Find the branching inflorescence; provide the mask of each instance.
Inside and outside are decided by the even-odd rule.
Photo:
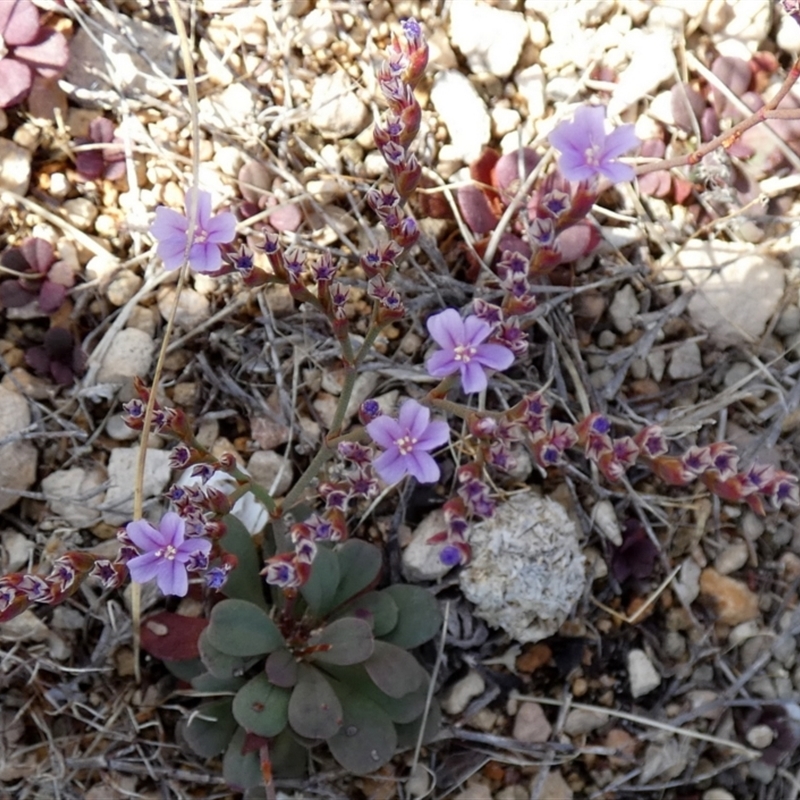
[[[722,500],[747,503],[758,515],[785,503],[800,504],[797,477],[769,465],[740,466],[734,447],[722,441],[672,451],[663,430],[653,424],[616,436],[609,416],[593,412],[576,421],[565,408],[553,415],[544,389],[527,394],[505,411],[476,410],[457,398],[486,391],[491,374],[508,370],[526,357],[538,284],[555,266],[594,245],[586,215],[608,185],[634,179],[634,168],[618,159],[641,144],[629,124],[610,131],[603,106],[583,106],[551,132],[549,142],[559,152],[558,170],[544,176],[520,202],[505,177],[487,190],[466,191],[458,200],[473,231],[516,207],[512,234],[500,243],[487,296],[474,298],[470,309],[445,308],[429,315],[425,326],[437,348],[425,358],[424,370],[439,382],[427,393],[403,398],[396,415],[384,412],[375,398],[361,404],[358,425],[349,430],[346,415],[358,372],[383,328],[407,315],[393,278],[404,255],[417,243],[421,230],[405,206],[422,173],[413,149],[423,113],[413,91],[426,69],[428,50],[418,22],[407,20],[401,37],[393,37],[377,80],[389,108],[373,134],[392,180],[367,190],[366,200],[385,231],[385,241],[358,255],[372,309],[364,336],[352,336],[345,307],[355,276],[327,250],[311,255],[295,245],[285,246],[277,230],[264,232],[263,265],[245,245],[233,250],[236,220],[230,211],[212,215],[212,196],[195,186],[187,192],[187,215],[158,207],[151,230],[165,269],[191,268],[204,274],[238,273],[245,287],[285,284],[295,302],[308,304],[326,318],[340,347],[345,382],[325,442],[288,494],[279,501],[237,467],[233,456],[216,457],[198,441],[184,412],[159,405],[142,382],[137,383],[138,397],[124,406],[129,426],[142,430],[147,402],[153,402],[152,431],[177,438],[170,465],[200,479],[199,485],[174,485],[166,495],[173,508],[156,523],[134,520],[119,532],[122,548],[115,562],[82,553],[67,553],[45,577],[23,573],[0,578],[0,622],[33,604],[60,602],[89,577],[109,588],[120,586],[127,571],[135,582],[154,580],[165,595],[186,596],[192,575],[203,576],[208,590],[232,597],[217,606],[195,649],[202,663],[190,678],[197,689],[236,695],[215,708],[229,733],[209,746],[203,725],[188,726],[196,747],[211,756],[228,745],[242,770],[250,770],[247,754],[269,761],[269,750],[291,727],[300,737],[326,739],[339,762],[363,772],[390,758],[404,724],[425,725],[418,706],[428,681],[421,667],[392,695],[392,657],[407,665],[397,648],[416,646],[436,633],[427,627],[423,638],[408,635],[415,608],[436,607],[425,590],[373,592],[380,578],[380,556],[348,539],[348,518],[357,502],[376,498],[382,482],[393,485],[409,476],[421,483],[438,483],[442,474],[437,458],[452,440],[448,415],[463,420],[463,433],[450,450],[457,459],[453,495],[443,505],[445,528],[430,539],[447,567],[470,561],[469,528],[473,521],[491,517],[499,500],[491,472],[512,472],[519,447],[526,447],[543,474],[572,465],[593,465],[610,485],[623,487],[631,470],[644,467],[669,486],[685,487],[698,482]],[[37,285],[27,274],[49,275],[52,252],[34,258],[35,240],[21,249],[27,269],[4,293],[44,303],[48,277]],[[263,558],[231,510],[248,493],[268,511]],[[382,742],[374,764],[342,734],[342,717],[379,720],[372,729]],[[525,150],[517,160],[520,181],[533,174],[540,156]],[[208,483],[215,474],[227,476],[227,492]],[[367,564],[369,579],[360,583],[356,573]],[[259,674],[247,683],[242,676],[257,665]],[[320,703],[300,707],[309,691]],[[247,619],[259,634],[249,643]]]

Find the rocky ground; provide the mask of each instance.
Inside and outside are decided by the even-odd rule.
[[[129,518],[138,434],[122,423],[121,404],[132,396],[133,376],[150,377],[178,283],[156,260],[148,228],[157,204],[182,208],[194,148],[200,149],[200,185],[246,218],[262,211],[289,240],[348,259],[371,243],[376,225],[362,197],[387,171],[370,132],[383,107],[373,74],[382,49],[407,14],[419,18],[432,48],[428,76],[417,89],[424,115],[417,149],[428,187],[413,202],[426,236],[397,277],[415,318],[388,327],[359,379],[356,395],[395,398],[419,380],[427,343],[422,318],[445,303],[466,305],[474,293],[474,236],[455,198],[483,147],[547,149],[546,135],[576,102],[602,101],[616,122],[633,122],[651,157],[688,153],[699,141],[674,108],[675,86],[688,84],[723,119],[738,119],[746,91],[769,100],[800,50],[800,27],[768,0],[527,0],[408,2],[207,0],[181,4],[194,47],[201,138],[194,142],[175,26],[164,2],[41,2],[70,43],[70,63],[45,103],[58,112],[44,120],[35,99],[0,112],[0,242],[5,252],[33,235],[53,245],[49,279],[70,287],[63,302],[45,314],[40,300],[4,311],[0,323],[0,535],[3,573],[45,564],[69,548],[114,554],[116,527]],[[447,638],[420,655],[437,674],[448,727],[414,767],[408,752],[371,778],[353,779],[323,760],[309,782],[280,785],[285,798],[447,798],[499,800],[796,798],[800,792],[800,665],[797,661],[800,540],[793,507],[763,516],[695,488],[673,489],[642,474],[624,488],[610,485],[582,463],[543,478],[525,456],[505,493],[523,506],[501,518],[503,536],[521,536],[551,568],[542,581],[531,575],[525,621],[476,611],[482,577],[500,568],[480,560],[482,531],[475,533],[476,564],[459,575],[444,570],[424,541],[437,527],[443,493],[389,493],[363,516],[362,535],[387,544],[395,577],[430,585],[446,610]],[[757,458],[798,474],[800,320],[796,186],[800,183],[800,132],[788,125],[762,128],[730,158],[652,175],[604,194],[590,216],[603,238],[596,251],[552,275],[532,316],[530,355],[491,392],[499,408],[549,381],[554,398],[576,414],[601,409],[623,428],[659,421],[678,444],[720,440],[736,443],[745,464]],[[0,798],[229,798],[217,762],[204,763],[175,744],[174,725],[193,706],[159,664],[146,659],[142,683],[135,684],[128,591],[105,596],[86,588],[61,607],[27,612],[0,627]],[[217,453],[231,452],[280,497],[317,448],[342,388],[334,344],[324,322],[296,307],[286,291],[244,291],[236,277],[193,276],[181,292],[162,382],[163,395],[197,419],[199,438]],[[124,171],[107,162],[90,178],[78,155],[98,117],[109,119],[126,155]],[[144,492],[151,509],[171,482],[167,441],[151,437]],[[714,66],[720,56],[749,64],[740,86]],[[58,326],[73,336],[68,345],[48,351],[45,333]],[[369,310],[361,294],[348,310],[356,331]],[[542,595],[572,610],[555,623]],[[162,609],[164,598],[145,590],[145,610]],[[17,279],[4,261],[0,281]],[[45,365],[29,353],[45,349]]]

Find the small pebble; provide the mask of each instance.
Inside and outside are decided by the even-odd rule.
[[[661,677],[645,652],[640,649],[632,649],[628,655],[628,672],[632,697],[637,698],[645,695],[659,686],[661,682]]]
[[[524,702],[520,705],[514,720],[512,738],[522,742],[539,743],[548,741],[552,733],[552,727],[545,715],[541,705],[531,702]]]
[[[482,676],[475,670],[470,670],[468,674],[451,686],[442,700],[442,707],[445,712],[454,716],[461,714],[467,707],[470,701],[484,692],[485,688],[485,682]]]
[[[700,592],[711,599],[717,614],[719,621],[729,625],[734,625],[754,619],[759,616],[759,607],[758,596],[753,592],[742,582],[721,574],[712,568],[707,568],[700,574]]]
[[[715,559],[714,564],[714,568],[722,575],[729,575],[739,570],[747,563],[749,556],[749,549],[746,542],[739,540],[731,543],[724,548]]]
[[[608,714],[604,712],[584,709],[573,709],[567,715],[564,725],[564,732],[571,736],[575,736],[587,734],[601,727],[607,723],[609,718]]]
[[[703,368],[701,352],[697,342],[691,341],[687,341],[682,343],[672,351],[668,371],[669,377],[675,380],[681,380],[694,378],[703,374]]]

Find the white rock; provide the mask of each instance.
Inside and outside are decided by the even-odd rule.
[[[518,129],[521,124],[521,118],[519,112],[514,109],[501,107],[495,107],[491,112],[494,136],[501,137]]]
[[[733,794],[731,794],[727,789],[716,787],[710,789],[703,793],[702,800],[736,800]]]
[[[485,104],[475,88],[466,77],[456,70],[446,70],[436,75],[431,90],[431,100],[440,118],[447,128],[449,133],[451,146],[450,153],[451,158],[470,162],[479,156],[483,146],[489,142],[491,133],[491,121]]]
[[[616,546],[621,546],[623,542],[621,529],[613,506],[611,502],[607,500],[600,500],[594,507],[592,511],[592,521],[602,535]]]
[[[628,334],[633,328],[634,321],[639,312],[640,308],[639,301],[633,288],[630,284],[627,284],[615,293],[614,299],[609,308],[609,314],[616,329],[622,334]]]
[[[293,471],[291,461],[284,456],[270,450],[259,450],[252,454],[248,463],[248,471],[254,480],[266,488],[274,496],[279,497],[285,494],[291,486],[293,479]]]
[[[683,561],[677,580],[674,584],[675,592],[688,607],[698,597],[700,590],[699,579],[700,581],[701,567],[693,558],[688,558]]]
[[[533,491],[511,497],[508,501],[498,506],[495,516],[474,526],[469,538],[475,557],[470,565],[460,573],[459,582],[466,597],[476,605],[475,613],[492,626],[501,627],[519,642],[535,642],[554,634],[565,620],[583,592],[585,582],[584,563],[578,544],[578,535],[574,525],[561,505],[546,497],[539,497]]]
[[[628,654],[627,664],[631,694],[634,699],[645,695],[659,686],[661,682],[661,677],[644,651],[640,649],[631,649]]]
[[[428,544],[427,540],[437,533],[446,529],[444,513],[438,509],[433,511],[424,518],[417,527],[410,542],[402,554],[402,571],[405,578],[410,582],[431,581],[438,580],[452,568],[442,563],[439,557],[440,547]]]
[[[649,367],[652,378],[657,382],[661,381],[664,375],[666,368],[666,354],[664,350],[653,350],[646,356],[646,362]]]
[[[654,777],[659,776],[664,780],[669,780],[683,773],[688,763],[690,744],[688,740],[677,741],[673,737],[662,743],[654,742],[647,746],[642,760],[639,762],[642,766],[640,781],[644,784],[651,781]]]
[[[110,525],[121,525],[130,520],[133,512],[133,490],[136,480],[136,469],[139,447],[124,448],[120,447],[111,451],[107,467],[109,485],[104,504],[103,521]],[[145,501],[164,492],[170,480],[171,470],[169,463],[169,451],[148,449],[146,457],[143,486],[143,496]]]
[[[19,492],[27,490],[35,481],[38,457],[38,451],[30,441],[18,440],[0,444],[0,511],[6,510],[15,504],[19,498]],[[31,415],[27,398],[0,385],[0,441],[23,431],[31,424]]]
[[[175,315],[175,325],[184,330],[192,330],[207,320],[211,315],[211,304],[209,299],[193,289],[183,288],[180,294]],[[164,287],[158,294],[158,306],[161,316],[165,321],[170,316],[175,299],[176,289],[172,287]]]
[[[105,479],[102,469],[98,467],[88,470],[78,467],[56,471],[42,480],[42,490],[53,513],[64,519],[76,528],[88,528],[100,521],[101,515],[97,507],[103,504],[105,491],[95,492]]]
[[[429,48],[429,59],[428,68],[431,69],[435,67],[439,70],[457,69],[458,65],[458,60],[451,46],[447,34],[443,28],[437,28],[430,33],[427,39]]]
[[[98,215],[97,205],[86,198],[75,198],[65,201],[62,205],[65,216],[68,222],[80,230],[87,231],[91,228]]]
[[[27,609],[7,622],[0,623],[0,641],[5,642],[31,641],[36,642],[44,641],[51,635],[47,625],[38,618],[33,611]]]
[[[544,117],[545,109],[545,93],[546,81],[543,69],[540,65],[535,64],[520,71],[515,78],[516,87],[528,105],[528,117],[535,121]]]
[[[442,707],[445,712],[451,715],[459,715],[464,711],[472,699],[482,694],[485,688],[485,682],[482,676],[475,670],[470,670],[465,677],[456,682],[446,693],[442,701]]]
[[[177,74],[177,62],[180,49],[178,37],[162,28],[99,6],[95,10],[102,19],[101,25],[93,27],[91,34],[81,25],[70,42],[70,58],[65,75],[67,82],[76,86],[76,97],[111,103],[115,108],[119,101],[118,91],[135,96],[146,94],[160,96],[168,92],[172,84],[163,78],[175,78]],[[113,84],[105,76],[110,74],[114,76]]]
[[[204,122],[214,126],[222,128],[241,127],[243,120],[252,119],[255,113],[256,96],[243,83],[233,83],[218,93],[202,98],[199,103],[199,113]],[[211,189],[204,184],[204,188]]]
[[[720,574],[727,575],[731,574],[739,570],[747,563],[749,556],[749,549],[747,543],[741,540],[737,540],[728,545],[719,553],[714,562],[714,567]]]
[[[609,715],[603,711],[586,709],[573,709],[568,713],[564,723],[564,732],[571,736],[584,735],[593,731],[607,723],[609,719]]]
[[[336,139],[353,135],[363,130],[368,121],[368,110],[357,94],[358,87],[344,71],[338,71],[332,74],[319,76],[315,79],[310,100],[310,114],[309,121],[325,138]]]
[[[302,18],[299,31],[295,39],[295,45],[306,48],[312,53],[326,48],[338,38],[337,26],[331,9],[315,8]]]
[[[746,738],[749,744],[754,747],[760,749],[764,749],[771,745],[775,737],[775,733],[769,725],[762,724],[755,726],[747,732]]]
[[[122,414],[115,414],[110,416],[106,424],[105,429],[106,434],[116,441],[131,441],[139,438],[140,432],[128,426],[125,422]]]
[[[676,261],[681,271],[666,270],[663,274],[678,277],[685,292],[697,287],[687,307],[694,325],[708,331],[715,343],[721,346],[753,342],[760,338],[781,302],[784,291],[784,270],[780,262],[770,257],[752,252],[752,246],[735,243],[715,242],[703,242],[692,240],[678,252]]]
[[[106,295],[109,301],[116,307],[120,307],[126,304],[136,293],[141,287],[143,283],[142,277],[128,269],[123,269],[116,274],[111,280],[105,290]]]
[[[646,96],[654,93],[662,82],[673,78],[677,65],[670,33],[666,31],[656,31],[649,33],[636,29],[629,32],[625,38],[625,45],[631,55],[631,61],[619,76],[608,105],[608,115],[613,118]]]
[[[117,384],[121,385],[136,376],[147,376],[152,362],[153,354],[155,345],[151,336],[143,331],[133,328],[126,328],[119,332],[114,339],[102,359],[97,376],[97,383]]]
[[[688,341],[682,343],[672,351],[668,370],[668,374],[672,379],[677,380],[688,379],[697,377],[703,374],[703,369],[701,353],[698,343],[694,341]]]
[[[32,152],[6,138],[0,138],[0,189],[17,193],[24,196],[28,191],[31,175],[31,168]]]
[[[733,56],[749,60],[750,56],[758,50],[761,44],[768,36],[772,20],[772,9],[773,3],[768,0],[747,0],[747,2],[731,3],[726,0],[712,0],[705,8],[700,24],[705,31],[713,34],[712,39],[719,54],[725,56]]]
[[[783,14],[781,19],[776,37],[776,42],[780,50],[796,54],[800,51],[800,24],[787,14]]]
[[[461,0],[450,7],[450,37],[453,44],[459,49],[466,59],[472,73],[476,74],[487,73],[502,79],[509,76],[517,62],[529,31],[524,16],[517,12],[504,10],[470,0]]]
[[[29,563],[35,549],[35,543],[21,533],[14,531],[5,531],[0,534],[0,544],[2,548],[2,557],[0,561],[7,573],[19,571]]]

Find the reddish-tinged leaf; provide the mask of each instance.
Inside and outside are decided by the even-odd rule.
[[[114,124],[108,119],[104,117],[99,117],[91,121],[89,128],[89,135],[92,141],[96,143],[111,143],[114,137]]]
[[[26,288],[17,280],[11,280],[0,283],[0,304],[7,308],[16,308],[24,306],[31,302],[37,298],[37,293]]]
[[[77,152],[75,158],[76,167],[82,178],[89,180],[94,180],[98,178],[102,175],[105,168],[105,164],[102,153],[99,149],[94,149]],[[75,142],[79,146],[87,144],[91,144],[91,140],[86,137],[82,137]]]
[[[60,385],[65,386],[70,385],[74,379],[74,374],[70,366],[64,364],[57,361],[52,361],[50,364],[50,373],[55,381]]]
[[[208,624],[207,618],[189,617],[169,612],[160,612],[147,618],[142,625],[141,638],[142,647],[152,656],[161,660],[184,660],[199,657],[198,638]]]
[[[473,180],[488,187],[493,186],[493,170],[500,157],[496,150],[486,147],[482,152],[480,156],[469,166],[470,175]]]
[[[4,0],[0,5],[0,34],[7,46],[14,46],[28,43],[34,40],[39,30],[39,12],[30,0]]]
[[[22,255],[32,271],[43,275],[53,263],[55,259],[53,248],[51,244],[45,240],[40,238],[34,237],[26,240],[19,249]]]
[[[9,57],[0,59],[0,108],[7,108],[21,102],[29,93],[33,79],[33,71],[28,65]]]
[[[497,162],[494,168],[492,184],[499,190],[502,199],[505,204],[509,204],[519,189],[521,184],[533,170],[539,161],[539,156],[531,148],[523,148],[502,156]]]
[[[66,66],[69,59],[69,50],[67,41],[61,33],[49,28],[41,28],[32,44],[16,47],[14,53],[15,59],[26,63],[42,76],[46,78],[56,78]]]
[[[43,281],[38,297],[38,302],[42,311],[49,314],[59,309],[65,300],[67,293],[67,287],[49,280]]]
[[[658,551],[655,545],[650,539],[645,529],[638,520],[628,520],[623,535],[623,543],[613,554],[611,567],[615,578],[620,584],[631,578],[643,579],[652,575]]]
[[[272,186],[272,175],[259,161],[250,161],[241,168],[238,174],[239,188],[242,195],[245,200],[256,204],[260,209],[266,205],[266,196]]]
[[[56,262],[51,265],[47,273],[47,280],[54,282],[66,287],[71,288],[75,282],[75,275],[72,269],[66,261],[61,260]]]
[[[693,132],[706,106],[706,100],[688,84],[675,84],[671,90],[671,108],[676,124],[687,132]]]
[[[286,231],[293,232],[297,230],[303,221],[303,215],[299,206],[295,203],[288,203],[278,207],[268,216],[268,223],[278,231]]]
[[[458,189],[457,196],[457,202],[466,223],[473,233],[480,234],[487,234],[496,227],[498,220],[493,212],[484,192],[475,186],[466,186]]]
[[[561,256],[561,263],[570,263],[591,253],[600,241],[600,235],[594,225],[585,221],[581,221],[560,233],[556,239],[555,246]]]
[[[25,362],[40,375],[45,375],[49,374],[51,360],[44,347],[36,346],[28,349],[25,353]]]
[[[730,89],[733,94],[740,97],[745,93],[751,82],[752,74],[749,64],[742,59],[731,56],[719,56],[712,65],[712,71],[717,78]],[[727,116],[727,108],[729,102],[724,94],[712,87],[712,95],[715,108],[719,114]]]

